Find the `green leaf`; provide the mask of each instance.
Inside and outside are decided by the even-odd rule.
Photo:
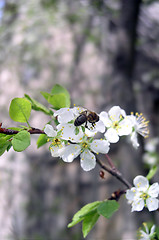
[[[5,138],[0,138],[0,156],[5,152],[10,144],[10,142]]]
[[[65,105],[64,107],[70,107],[71,102],[70,101],[70,95],[66,88],[65,88],[58,84],[55,84],[51,91],[51,94],[56,95],[58,94],[62,96],[59,98],[63,98],[62,102],[63,101],[64,101],[65,98]],[[58,109],[61,108],[63,107],[59,107]]]
[[[159,239],[159,227],[157,226],[155,230],[156,232],[157,240]]]
[[[86,205],[79,210],[73,217],[72,222],[68,224],[68,227],[71,227],[75,225],[84,219],[87,214],[90,214],[88,213],[93,211],[91,210],[95,210],[97,207],[101,202],[102,201],[95,201],[97,202],[93,202]]]
[[[45,144],[47,143],[47,139],[48,139],[47,135],[43,134],[41,134],[38,139],[37,142],[37,148],[39,148]]]
[[[84,218],[82,225],[82,230],[84,238],[86,237],[97,221],[100,215],[97,213],[97,210],[94,210],[93,212]]]
[[[158,167],[157,166],[153,166],[150,170],[147,176],[146,177],[149,181],[156,173],[158,169]]]
[[[12,141],[13,149],[18,152],[20,152],[26,149],[30,144],[30,133],[24,130],[20,132],[13,137]]]
[[[26,98],[30,101],[32,105],[32,109],[36,111],[41,111],[48,115],[53,115],[53,112],[50,110],[49,110],[43,105],[34,99],[29,96],[29,95],[26,94],[24,95],[25,97]]]
[[[58,109],[66,107],[70,107],[70,96],[67,90],[63,87],[58,84],[57,84],[52,88],[51,93],[43,92],[41,92],[41,93],[48,102],[52,105],[54,109],[58,110]]]
[[[53,106],[53,108],[57,110],[61,108],[70,107],[70,101],[69,103],[68,99],[64,93],[59,93],[61,94],[56,94],[52,95],[48,98],[48,102]]]
[[[119,203],[114,200],[107,200],[105,201],[104,201],[98,206],[97,211],[98,213],[106,218],[110,218],[112,216],[114,212],[118,210],[119,206]]]
[[[31,104],[27,99],[23,98],[14,98],[11,103],[10,106],[9,112],[10,116],[13,121],[22,122],[27,122],[28,124],[28,120],[30,116],[31,110]]]
[[[43,97],[48,101],[48,99],[51,94],[43,91],[40,92]]]

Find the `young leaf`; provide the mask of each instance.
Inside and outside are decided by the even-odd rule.
[[[0,156],[5,152],[10,144],[10,142],[8,142],[6,138],[0,138]]]
[[[61,108],[68,107],[70,107],[70,101],[64,93],[60,93],[58,94],[54,94],[50,96],[49,95],[48,101],[53,107],[53,108],[57,110]]]
[[[47,143],[47,139],[48,139],[47,135],[43,134],[41,134],[38,139],[37,142],[37,148],[39,148],[45,144]]]
[[[145,177],[149,180],[154,176],[158,169],[158,165],[157,167],[156,165],[152,167],[149,172],[147,176]]]
[[[82,230],[84,238],[86,237],[97,221],[100,215],[96,212],[98,211],[96,210],[94,211],[90,214],[84,218],[82,225]]]
[[[22,122],[27,122],[28,124],[28,120],[30,116],[31,110],[31,104],[27,99],[23,98],[14,98],[11,103],[10,105],[9,114],[11,118],[13,121]]]
[[[87,214],[89,215],[89,212],[92,212],[93,209],[94,211],[97,207],[101,202],[102,201],[95,201],[97,202],[93,202],[86,205],[79,210],[73,217],[72,222],[68,224],[68,227],[71,227],[75,225],[84,219]]]
[[[41,111],[48,115],[52,115],[54,113],[50,110],[49,110],[43,105],[34,99],[29,96],[30,95],[25,94],[24,96],[30,101],[32,105],[32,109],[37,111]]]
[[[51,91],[51,94],[55,95],[59,94],[60,96],[60,93],[62,97],[62,93],[64,97],[65,96],[64,98],[63,96],[63,102],[65,98],[65,106],[64,107],[70,107],[70,103],[71,105],[70,100],[70,95],[68,91],[66,90],[68,89],[66,89],[60,85],[59,84],[55,84]],[[63,107],[59,107],[58,109],[61,108]]]
[[[43,97],[48,101],[48,99],[51,94],[43,91],[40,92]]]
[[[118,202],[117,202],[114,200],[108,200],[104,201],[98,206],[97,211],[98,213],[106,218],[110,218],[113,214],[114,212],[118,210],[119,206]]]
[[[41,92],[41,93],[48,102],[52,105],[54,109],[58,110],[58,109],[66,107],[70,107],[70,96],[67,90],[63,87],[58,84],[57,84],[52,88],[51,93],[43,92]]]
[[[26,149],[30,144],[30,136],[29,132],[28,132],[24,130],[20,132],[13,137],[12,141],[13,149],[18,152],[20,152]]]

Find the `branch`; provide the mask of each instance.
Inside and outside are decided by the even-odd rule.
[[[132,186],[122,175],[119,171],[113,168],[112,169],[107,167],[108,166],[104,165],[97,157],[97,162],[101,168],[108,172],[113,176],[115,177],[121,182],[128,188],[131,188]]]
[[[0,133],[8,135],[13,135],[19,133],[20,131],[9,129],[5,128],[1,128],[1,123],[0,125]],[[26,130],[31,134],[44,134],[46,133],[42,130],[35,128],[30,128],[32,129]]]

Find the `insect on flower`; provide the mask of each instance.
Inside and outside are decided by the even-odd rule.
[[[81,112],[79,116],[75,119],[74,124],[76,127],[79,126],[80,126],[85,123],[85,127],[88,128],[87,122],[88,124],[88,122],[92,124],[93,128],[95,124],[95,123],[99,121],[99,117],[97,113],[87,110],[86,110],[82,112]]]

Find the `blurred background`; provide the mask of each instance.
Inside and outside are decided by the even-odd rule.
[[[133,111],[142,112],[149,121],[151,148],[153,154],[149,154],[150,149],[144,150],[148,140],[140,140],[140,148],[136,151],[126,139],[117,144],[112,144],[110,155],[115,164],[130,182],[138,174],[146,176],[148,169],[143,167],[145,158],[151,164],[158,160],[157,148],[158,138],[154,145],[154,138],[158,137],[159,127],[159,1],[155,0],[63,0],[0,0],[0,120],[4,127],[16,126],[16,123],[10,120],[8,111],[11,100],[15,97],[23,97],[25,92],[48,107],[48,105],[39,91],[48,91],[57,83],[63,85],[70,92],[72,104],[81,105],[98,113],[103,110],[109,110],[112,106],[117,105],[126,110],[127,114]],[[53,159],[48,150],[48,145],[37,150],[36,143],[38,136],[32,136],[32,144],[28,149],[21,153],[11,151],[1,156],[0,163],[0,240],[83,240],[80,224],[70,229],[66,228],[75,213],[84,205],[93,201],[102,200],[109,197],[113,191],[126,188],[110,175],[105,172],[105,179],[100,179],[98,166],[90,172],[84,172],[81,168],[78,159],[70,164],[63,163],[61,159]],[[141,213],[131,213],[125,198],[123,196],[119,202],[121,206],[119,210],[110,221],[101,217],[86,239],[91,240],[136,240],[136,230],[143,221],[155,221],[159,225],[159,213],[147,213],[147,209]],[[30,121],[31,126],[42,129],[50,119],[42,113],[33,112]],[[159,181],[157,174],[153,181]]]

